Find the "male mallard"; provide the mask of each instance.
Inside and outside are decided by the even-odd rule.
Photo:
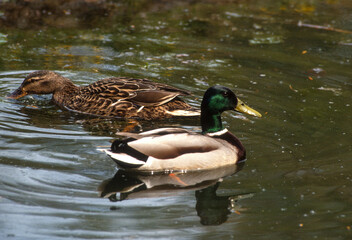
[[[135,79],[119,77],[113,77],[100,80],[87,86],[80,87],[73,84],[71,80],[51,71],[37,71],[28,75],[24,80],[20,87],[7,97],[15,99],[31,94],[52,94],[53,101],[58,105],[66,109],[77,112],[99,116],[123,118],[152,119],[160,119],[175,116],[196,116],[200,113],[195,110],[189,105],[179,98],[180,95],[189,95],[189,92],[164,84],[154,82],[147,79]]]
[[[122,168],[128,171],[141,171],[154,172],[177,171],[188,171],[212,169],[234,164],[240,160],[244,160],[246,156],[245,149],[239,139],[229,131],[222,126],[221,113],[227,110],[234,110],[256,116],[261,117],[260,113],[249,107],[239,100],[231,90],[222,86],[213,86],[206,91],[201,105],[201,118],[202,134],[198,134],[181,128],[165,128],[148,131],[139,134],[133,133],[117,133],[119,135],[128,137],[123,140],[115,140],[112,145],[110,150],[103,150]]]

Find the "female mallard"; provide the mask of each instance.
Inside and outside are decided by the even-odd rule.
[[[100,80],[90,85],[81,87],[74,85],[71,80],[51,71],[37,71],[28,75],[24,80],[20,87],[7,97],[15,99],[31,94],[52,94],[53,101],[58,105],[66,109],[77,112],[87,114],[106,117],[147,119],[160,119],[175,116],[196,116],[200,113],[195,110],[189,105],[179,98],[180,95],[189,95],[189,92],[164,84],[154,82],[147,79],[134,79],[119,77],[114,77]]]
[[[239,100],[231,90],[222,86],[215,86],[210,88],[205,92],[201,107],[201,118],[202,134],[198,134],[181,128],[165,128],[153,130],[138,134],[132,133],[118,133],[118,135],[129,137],[123,140],[115,140],[112,145],[110,150],[103,150],[122,168],[129,171],[143,171],[154,172],[177,171],[188,171],[212,169],[234,164],[240,160],[244,160],[246,156],[245,149],[239,139],[229,131],[222,126],[221,113],[227,110],[234,110],[256,116],[261,117],[260,113],[249,107]]]

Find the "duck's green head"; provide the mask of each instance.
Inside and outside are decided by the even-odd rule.
[[[223,129],[220,116],[223,111],[232,110],[259,117],[263,116],[260,113],[246,105],[228,88],[220,85],[215,86],[211,87],[205,92],[201,106],[201,117],[203,133],[219,131]]]

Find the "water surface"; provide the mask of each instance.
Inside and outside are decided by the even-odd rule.
[[[99,17],[86,24],[56,26],[55,21],[33,26],[10,24],[0,28],[0,182],[0,219],[1,239],[58,239],[65,238],[88,239],[233,239],[351,239],[352,205],[351,175],[352,167],[351,130],[352,74],[351,70],[352,42],[351,33],[334,30],[339,29],[351,31],[351,3],[347,1],[302,1],[298,4],[290,1],[226,1],[215,4],[207,1],[195,3],[179,2],[173,4],[145,3],[139,0],[134,6],[123,3],[124,15]],[[173,182],[153,196],[139,195],[118,201],[121,196],[101,198],[101,187],[118,173],[112,161],[96,149],[100,146],[108,146],[116,131],[124,129],[129,122],[96,119],[63,111],[51,103],[50,96],[31,96],[18,100],[7,99],[6,95],[18,87],[28,73],[42,69],[55,70],[81,86],[109,76],[143,77],[192,91],[195,95],[186,99],[193,106],[198,107],[204,91],[211,85],[221,84],[232,88],[242,100],[263,114],[262,119],[231,113],[223,114],[224,124],[241,139],[247,149],[247,160],[241,171],[223,178],[219,183],[204,180],[199,176],[192,177],[198,188],[190,186],[176,190]],[[174,119],[156,122],[141,122],[136,130],[147,130],[159,127],[177,126],[199,131],[198,118],[188,119]],[[328,30],[297,26],[300,22],[336,28]],[[135,194],[143,194],[147,188],[140,185]],[[140,180],[131,179],[133,184],[141,184]],[[198,212],[201,206],[208,211]]]

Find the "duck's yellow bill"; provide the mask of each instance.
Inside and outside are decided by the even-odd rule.
[[[243,113],[244,113],[258,117],[262,117],[262,115],[257,111],[248,106],[243,102],[239,99],[238,98],[238,103],[235,109],[235,111],[237,111]]]

